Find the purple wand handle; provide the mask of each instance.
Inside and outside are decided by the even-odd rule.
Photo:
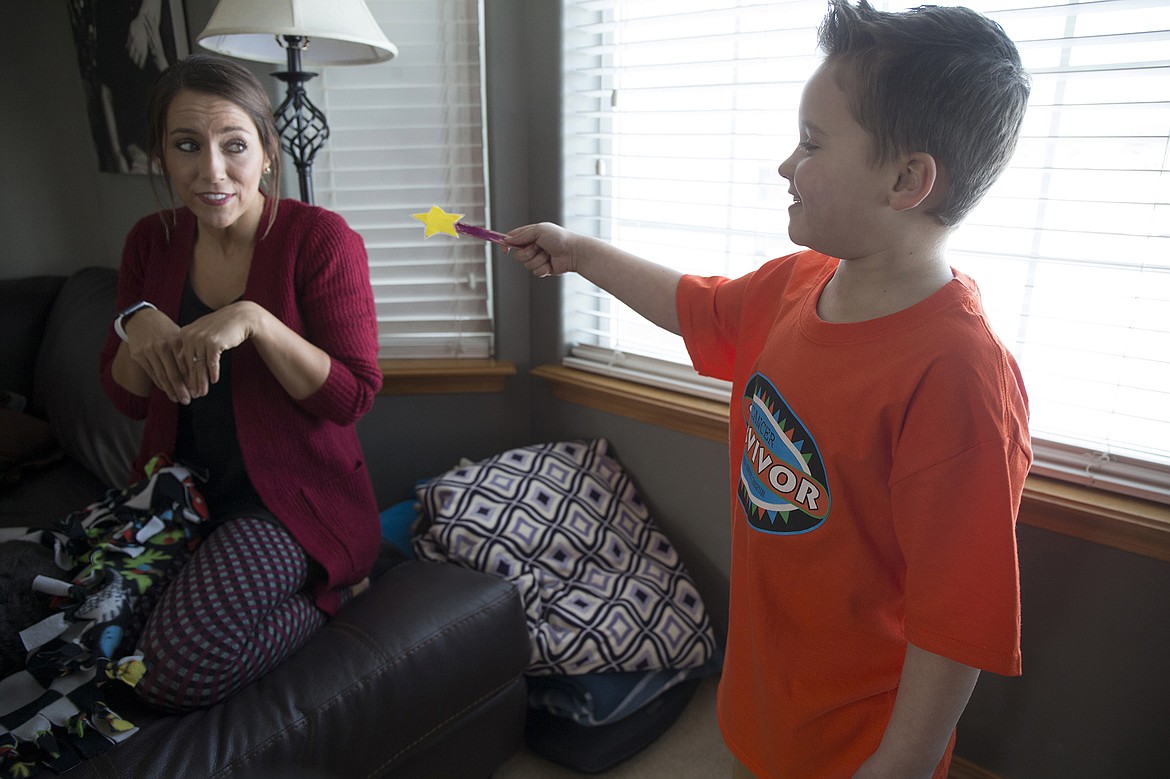
[[[482,227],[465,224],[461,222],[456,222],[455,227],[456,231],[461,234],[470,237],[493,242],[505,246],[509,246],[507,242],[504,234]]]

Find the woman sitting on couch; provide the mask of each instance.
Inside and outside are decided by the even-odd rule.
[[[249,71],[229,60],[200,53],[170,67],[157,82],[150,101],[149,148],[171,200],[171,207],[138,221],[127,236],[119,276],[118,311],[100,359],[103,387],[121,413],[146,421],[131,480],[139,479],[149,458],[161,452],[208,475],[201,489],[210,511],[210,532],[153,607],[138,644],[148,671],[135,690],[147,703],[174,712],[213,705],[274,667],[301,646],[348,597],[364,587],[379,546],[379,514],[355,429],[381,386],[374,307],[363,240],[334,212],[279,198],[280,148],[270,105],[262,85]]]

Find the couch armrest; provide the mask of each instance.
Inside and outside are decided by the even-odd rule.
[[[412,561],[391,568],[371,589],[344,607],[307,645],[273,672],[211,709],[182,715],[154,716],[119,699],[114,708],[142,727],[140,732],[75,770],[79,777],[215,776],[256,779],[338,777],[416,776],[420,758],[463,718],[510,689],[506,716],[493,716],[475,735],[483,744],[444,744],[445,759],[463,760],[456,772],[429,773],[434,776],[485,776],[521,746],[525,713],[522,676],[530,651],[522,604],[511,583],[451,565]]]
[[[45,413],[33,397],[34,366],[50,310],[65,280],[64,276],[38,276],[0,280],[0,330],[3,334],[3,342],[0,346],[0,391],[11,391],[22,395],[31,402],[27,412],[43,417]]]

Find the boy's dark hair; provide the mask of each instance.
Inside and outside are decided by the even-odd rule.
[[[165,187],[171,193],[170,175],[165,166],[164,147],[166,140],[167,113],[174,98],[181,90],[191,90],[227,100],[236,105],[253,120],[265,153],[270,161],[272,175],[266,194],[271,202],[265,236],[275,220],[280,187],[280,168],[281,156],[280,139],[269,98],[258,78],[239,63],[216,55],[197,53],[169,66],[156,80],[149,98],[147,136],[150,156],[160,167]]]
[[[873,137],[876,162],[888,162],[904,152],[930,153],[946,173],[949,188],[944,201],[928,212],[944,225],[954,226],[963,220],[1005,168],[1014,152],[1030,91],[1030,81],[1015,46],[997,23],[965,7],[922,6],[902,12],[879,12],[863,0],[855,6],[847,0],[830,0],[830,9],[819,29],[819,42],[830,66],[838,66],[839,85],[850,97],[855,120]]]

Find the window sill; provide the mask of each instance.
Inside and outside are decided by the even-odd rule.
[[[1044,477],[1032,475],[1026,480],[1019,519],[1021,523],[1164,561],[1170,562],[1170,506]],[[550,382],[555,398],[722,443],[728,441],[728,409],[727,404],[557,365],[542,365],[530,372]]]
[[[700,398],[669,390],[558,365],[542,365],[532,369],[531,374],[549,381],[555,398],[726,444],[728,437],[728,409],[726,403]]]
[[[453,394],[474,393],[502,393],[508,378],[517,372],[513,363],[493,360],[430,359],[388,359],[379,361],[384,380],[379,395]]]
[[[1025,524],[1068,535],[1170,563],[1170,506],[1042,476],[1032,475],[1026,479],[1020,519]]]

